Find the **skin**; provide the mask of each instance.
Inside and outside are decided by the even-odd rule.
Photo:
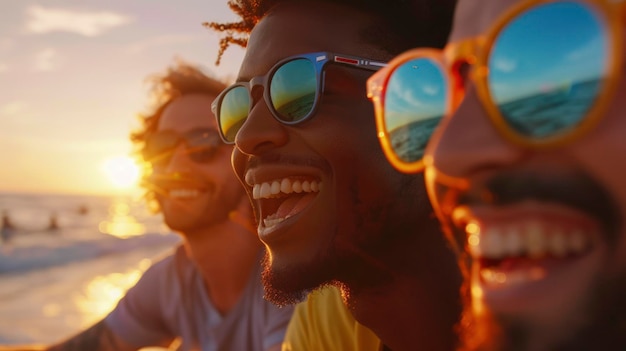
[[[297,213],[272,230],[265,228],[261,220],[273,212],[263,202],[253,199],[260,237],[268,249],[264,278],[266,297],[279,304],[290,304],[299,301],[310,290],[328,284],[339,285],[351,310],[358,321],[369,327],[393,350],[413,350],[416,345],[431,350],[451,349],[455,341],[452,330],[459,312],[457,294],[460,278],[452,255],[439,232],[426,197],[422,179],[396,172],[386,161],[376,138],[372,104],[365,96],[365,81],[373,72],[332,64],[325,69],[325,93],[314,117],[298,126],[285,126],[275,119],[262,98],[262,90],[255,88],[252,93],[253,103],[248,119],[236,137],[236,147],[233,153],[233,168],[252,199],[252,184],[287,177],[302,177],[321,181],[322,187]],[[281,59],[298,54],[326,51],[385,61],[394,56],[365,41],[360,34],[374,23],[374,18],[339,5],[315,2],[278,6],[253,29],[237,81],[248,81],[253,77],[263,75]]]
[[[449,225],[449,233],[465,239],[464,222],[452,219],[452,212],[462,207],[470,216],[487,226],[504,216],[511,226],[530,220],[542,223],[549,216],[562,216],[569,223],[588,223],[598,229],[592,238],[592,248],[583,256],[566,264],[558,273],[548,276],[539,288],[516,298],[493,298],[495,294],[469,296],[467,301],[466,350],[537,350],[624,349],[626,345],[626,304],[623,298],[626,294],[626,232],[623,221],[626,216],[626,164],[621,160],[626,148],[623,134],[626,129],[623,102],[626,97],[626,71],[622,70],[617,91],[598,125],[586,134],[559,147],[542,150],[534,150],[513,144],[494,128],[478,98],[473,81],[465,81],[466,95],[458,109],[445,121],[430,145],[428,152],[433,161],[429,166],[427,179],[433,202],[438,204],[442,222]],[[500,15],[521,0],[461,0],[458,6],[452,34],[449,42],[453,43],[485,32]],[[474,273],[477,262],[470,261],[470,274],[467,282],[472,289],[480,287],[479,277]],[[459,202],[446,200],[446,195],[458,194]],[[463,189],[459,184],[470,184]]]
[[[249,202],[236,178],[232,174],[230,163],[231,147],[221,143],[209,163],[197,163],[189,159],[184,142],[175,149],[167,165],[161,169],[157,169],[159,191],[158,200],[167,225],[182,236],[185,248],[202,273],[209,296],[214,306],[223,314],[228,313],[237,303],[258,260],[259,251],[262,247],[251,226]],[[209,110],[214,96],[194,94],[177,98],[164,111],[158,125],[158,131],[169,130],[181,133],[198,128],[217,128],[214,118],[199,118]],[[122,351],[137,350],[141,348],[126,343],[118,337],[101,321],[90,328],[57,345],[39,350],[67,351],[71,350]],[[180,199],[168,196],[168,190],[177,188],[202,190],[198,198]],[[36,350],[37,348],[9,348],[1,350]],[[271,346],[268,351],[280,351],[280,344]],[[167,344],[157,346],[168,347]]]

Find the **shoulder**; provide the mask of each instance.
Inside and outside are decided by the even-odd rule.
[[[328,349],[357,350],[378,350],[380,343],[375,334],[357,322],[343,302],[340,290],[336,287],[329,286],[317,290],[310,293],[305,301],[297,305],[292,319],[289,324],[283,350]]]
[[[170,290],[179,285],[181,280],[180,276],[193,269],[187,262],[188,260],[183,250],[179,247],[171,251],[162,256],[158,257],[142,275],[137,283],[132,290],[140,290],[146,293],[150,291],[152,296],[157,292],[161,293],[165,290]]]
[[[302,309],[305,305],[307,312],[319,315],[328,313],[334,317],[347,317],[348,320],[352,321],[353,319],[351,314],[345,305],[344,305],[340,290],[333,286],[327,286],[312,292],[308,295],[304,305],[297,306]]]

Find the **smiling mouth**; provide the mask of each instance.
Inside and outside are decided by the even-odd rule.
[[[173,189],[169,189],[168,194],[169,198],[176,199],[184,200],[189,199],[194,199],[201,195],[202,191],[200,189],[184,188],[177,188]]]
[[[260,205],[262,220],[260,223],[266,230],[274,227],[289,218],[299,213],[309,205],[317,195],[322,187],[321,181],[315,179],[295,177],[288,177],[266,182],[249,184],[252,188],[253,199],[258,201]]]
[[[514,216],[505,216],[501,218],[468,214],[467,208],[460,208],[455,211],[455,225],[465,233],[465,248],[473,261],[481,283],[486,288],[496,289],[509,288],[547,279],[550,274],[568,266],[570,263],[579,261],[593,251],[600,235],[598,227],[591,220],[581,220],[579,216],[571,215],[541,215],[530,213],[518,213]]]

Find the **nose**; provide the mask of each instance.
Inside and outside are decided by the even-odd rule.
[[[235,144],[240,151],[246,154],[250,155],[263,153],[267,150],[283,145],[287,142],[288,138],[286,126],[280,123],[272,114],[267,101],[263,96],[263,87],[259,84],[251,84],[251,102],[252,106],[248,116],[238,132],[235,139]]]
[[[434,166],[437,172],[453,177],[463,178],[482,170],[507,166],[515,163],[525,154],[524,150],[505,139],[496,129],[490,120],[472,85],[468,87],[465,97],[456,111],[443,122],[428,148],[426,157],[431,161],[427,162]]]
[[[180,142],[171,152],[172,152],[171,156],[165,168],[165,173],[184,173],[188,172],[192,166],[190,163],[192,162],[189,157],[189,151],[187,147],[184,142]]]

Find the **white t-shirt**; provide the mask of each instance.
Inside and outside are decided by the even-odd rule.
[[[209,299],[201,275],[182,247],[178,247],[175,253],[152,265],[144,274],[135,286],[131,288],[105,320],[108,327],[119,337],[130,344],[139,347],[163,345],[178,337],[182,340],[177,350],[186,351],[196,350],[209,351],[263,351],[274,345],[281,343],[284,338],[286,328],[293,312],[293,306],[278,308],[263,298],[263,288],[260,280],[261,264],[255,269],[239,301],[227,315],[223,316],[216,310]]]

